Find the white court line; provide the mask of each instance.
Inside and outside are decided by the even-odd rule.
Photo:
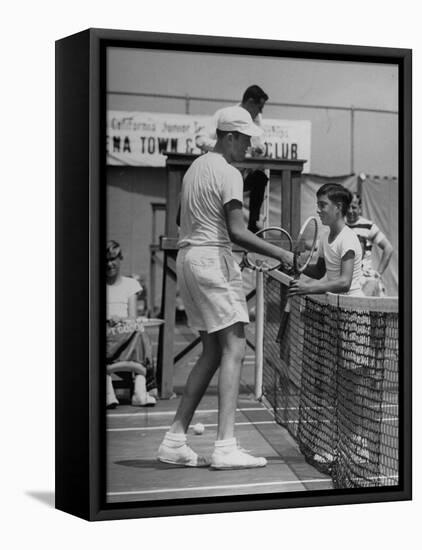
[[[107,428],[106,432],[122,432],[145,431],[151,431],[168,430],[171,426],[146,426],[144,427],[113,428]],[[274,420],[270,420],[268,421],[244,422],[236,422],[234,426],[241,426],[252,425],[252,426],[273,424],[278,426],[279,424]],[[332,422],[329,420],[311,420],[307,421],[302,421],[302,424],[319,424],[324,423],[328,424]],[[215,423],[211,423],[209,424],[204,424],[204,428],[214,428],[219,425]],[[290,420],[284,423],[291,424],[296,424],[300,422],[298,421],[294,420]],[[385,418],[384,421],[395,421],[396,419]]]
[[[318,423],[316,424],[323,423],[331,423],[332,421],[328,419],[324,419],[325,420],[292,420],[282,421],[284,422],[280,425],[287,424],[297,424],[300,422],[303,424],[309,424]],[[384,421],[398,421],[398,418],[394,417],[389,418],[387,417],[383,417],[379,420]],[[255,424],[255,422],[251,422],[251,424]]]
[[[167,430],[171,427],[169,426],[147,426],[143,427],[139,427],[117,428],[107,428],[106,432],[123,432],[144,431]],[[245,422],[239,422],[235,423],[235,426],[251,426],[271,424],[282,427],[274,419],[269,421]],[[312,424],[331,423],[330,420],[311,420],[307,421],[302,421],[303,424]],[[219,425],[215,423],[210,424],[204,424],[204,428],[214,428]],[[285,422],[291,424],[297,424],[299,421],[290,420],[290,421]]]
[[[246,359],[243,361],[243,365],[246,366],[254,366],[255,364],[255,359]],[[196,363],[196,361],[190,361],[187,363],[188,367],[193,367]]]
[[[381,476],[372,476],[368,478],[371,481],[377,481],[393,479],[398,480],[400,476],[396,475],[392,475],[388,476],[383,475]],[[355,477],[351,479],[357,480],[361,478]]]
[[[109,428],[105,431],[112,432],[118,432],[141,431],[164,430],[168,430],[171,426],[148,426],[146,427],[141,427],[119,428]],[[235,426],[254,425],[271,424],[278,425],[273,419],[269,421],[261,421],[250,423],[252,422],[241,422],[235,423]],[[219,426],[215,423],[216,424],[204,424],[204,428],[211,428]]]
[[[221,490],[259,487],[282,486],[300,484],[298,485],[311,484],[326,483],[331,481],[331,479],[306,479],[304,480],[282,481],[244,484],[228,485],[218,485],[210,486],[192,487],[176,488],[158,489],[139,491],[132,491],[110,492],[106,493],[108,497],[119,496],[142,495],[150,494],[183,492]],[[368,479],[371,481],[394,480],[398,479],[398,476],[394,475],[395,476],[374,476]]]
[[[227,485],[204,486],[198,487],[173,488],[152,490],[119,492],[111,492],[107,493],[107,496],[118,496],[141,495],[146,494],[169,493],[189,491],[205,491],[227,489],[234,489],[258,487],[288,485],[297,484],[301,485],[305,483],[326,483],[331,479],[310,479],[308,480],[282,481],[245,484]]]
[[[148,409],[148,417],[155,416],[174,416],[175,411],[164,411],[150,412],[150,409]],[[117,414],[110,413],[107,415],[111,418],[119,417],[139,417],[141,413],[137,412],[138,413],[115,413]],[[266,411],[271,412],[266,407],[262,406],[263,407],[254,407],[248,408],[236,409],[237,412],[260,411]],[[198,409],[200,410],[196,410],[196,414],[201,413],[207,414],[214,413],[218,413],[218,409],[210,409],[204,410]]]
[[[262,407],[239,408],[235,410],[239,412],[266,411],[274,417],[274,412],[272,408],[268,408],[263,405]],[[110,418],[139,417],[141,416],[142,412],[130,413],[114,413],[110,412],[106,415]],[[172,416],[176,413],[173,411],[159,411],[153,412],[148,408],[147,413],[148,417],[159,416]],[[208,409],[204,410],[196,410],[196,414],[207,414],[218,413],[218,409]],[[302,410],[331,410],[335,407],[303,407]],[[285,407],[281,408],[277,408],[277,411],[292,411],[299,410],[299,407]],[[387,408],[398,407],[394,403],[389,405],[382,405],[382,408]],[[381,420],[391,420],[386,417]],[[294,422],[293,420],[288,422]]]

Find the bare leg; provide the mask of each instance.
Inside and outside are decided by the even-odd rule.
[[[214,334],[208,334],[205,332],[200,332],[203,348],[201,355],[191,372],[185,386],[183,395],[172,424],[169,431],[171,433],[186,433],[195,411],[220,363],[221,355],[221,350],[218,337]]]
[[[237,323],[222,330],[217,333],[222,352],[218,388],[219,404],[218,423],[217,440],[226,440],[234,437],[234,432],[235,414],[239,389],[241,369],[245,353],[245,342],[244,323]]]
[[[134,392],[132,398],[132,406],[155,406],[156,402],[155,398],[150,395],[147,391],[147,386],[146,377],[141,374],[136,374],[134,381]]]
[[[245,350],[246,343],[243,323],[237,323],[218,332],[222,353],[219,381],[219,411],[217,437],[210,465],[212,469],[221,470],[264,467],[268,461],[263,457],[255,457],[237,446],[237,441],[234,436],[235,414],[240,382],[240,376]]]
[[[111,375],[107,374],[106,377],[106,404],[107,408],[115,408],[119,403],[114,390]]]

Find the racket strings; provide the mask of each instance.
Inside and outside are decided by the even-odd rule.
[[[308,219],[302,227],[297,240],[294,244],[295,271],[299,273],[303,272],[309,264],[314,262],[316,259],[317,239],[318,233],[318,226],[316,218],[313,217]]]
[[[263,240],[275,246],[284,250],[290,251],[292,246],[290,237],[287,232],[277,228],[268,228],[256,233]],[[278,268],[280,265],[280,261],[263,254],[256,252],[248,252],[246,255],[246,261],[252,269],[258,269],[267,271]]]

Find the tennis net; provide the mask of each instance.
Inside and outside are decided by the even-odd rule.
[[[280,342],[276,341],[290,277],[278,272],[270,272],[265,277],[264,294],[265,314],[263,373],[263,395],[274,410],[275,418],[296,440],[306,460],[322,472],[331,475],[334,487],[339,488],[398,485],[398,462],[398,298],[355,298],[331,294],[320,296],[293,297],[287,327]]]

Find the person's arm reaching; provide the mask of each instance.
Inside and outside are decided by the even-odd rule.
[[[393,246],[383,232],[379,228],[374,222],[370,229],[369,233],[368,238],[372,245],[376,245],[382,250],[380,262],[378,266],[377,271],[381,276],[386,269],[391,259],[393,251]],[[371,266],[375,269],[375,265]]]
[[[204,126],[199,133],[195,136],[195,144],[201,151],[206,152],[213,151],[217,140],[216,131],[218,119],[219,111],[214,114],[208,125]]]
[[[264,136],[260,136],[256,137],[251,137],[251,156],[256,157],[263,156],[266,150],[265,140]],[[262,129],[263,124],[262,123],[262,115],[258,113],[257,117],[253,121],[258,127]]]
[[[293,254],[259,238],[253,233],[246,228],[243,217],[242,203],[237,200],[232,200],[224,205],[224,209],[229,236],[233,243],[251,252],[256,252],[278,260],[282,262],[284,268],[290,268],[293,262]]]
[[[385,236],[381,241],[376,244],[382,249],[382,254],[380,262],[377,270],[380,275],[382,275],[388,266],[392,256],[393,252],[393,247],[388,239]]]
[[[208,136],[204,135],[197,135],[195,139],[196,146],[202,151],[204,152],[213,151],[216,143],[216,139],[213,139]]]
[[[337,279],[329,281],[305,281],[295,280],[291,282],[289,293],[291,295],[314,294],[320,294],[328,292],[337,293],[345,293],[349,291],[352,281],[353,274],[355,253],[353,250],[348,250],[341,260],[341,270],[340,275]],[[309,275],[309,271],[306,269],[305,274]]]

